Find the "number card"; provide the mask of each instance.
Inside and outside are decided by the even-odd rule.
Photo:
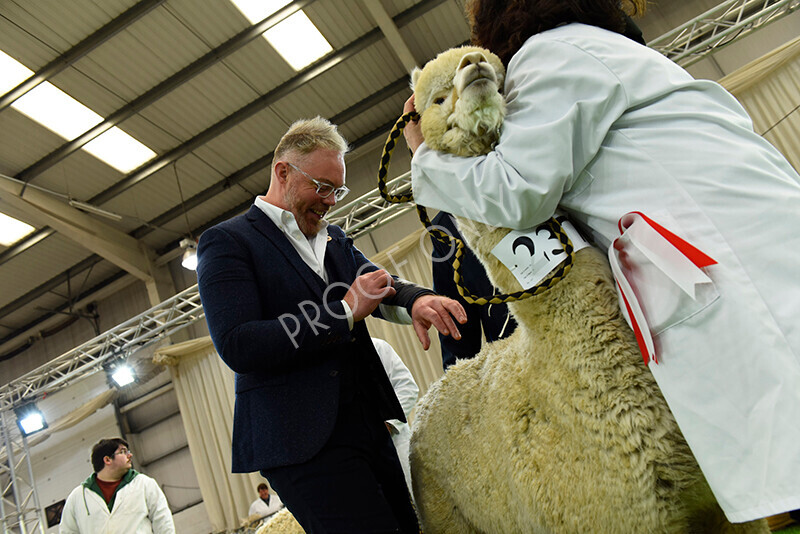
[[[534,228],[521,231],[512,231],[495,246],[491,253],[512,272],[523,288],[530,288],[536,285],[567,257],[563,246],[558,238],[546,222]],[[590,245],[568,221],[562,221],[562,227],[572,242],[575,252]]]

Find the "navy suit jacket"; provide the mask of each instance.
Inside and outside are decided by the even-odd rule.
[[[516,323],[506,304],[496,304],[486,305],[470,304],[460,296],[454,281],[452,264],[454,253],[452,246],[432,237],[432,266],[433,288],[436,293],[447,296],[461,303],[467,315],[467,323],[458,327],[462,337],[459,341],[449,336],[438,335],[441,343],[443,366],[445,370],[459,359],[473,358],[482,348],[484,335],[488,343],[509,336],[516,329]],[[465,245],[460,271],[463,286],[475,296],[485,296],[495,294],[496,290],[489,280],[485,270],[473,252]],[[441,210],[432,221],[432,224],[463,241],[463,239],[451,214]]]
[[[248,472],[304,462],[317,453],[328,440],[336,420],[342,376],[355,376],[362,395],[376,410],[381,419],[406,419],[372,343],[364,321],[358,321],[350,332],[341,300],[357,275],[377,269],[354,245],[338,226],[329,225],[325,264],[330,282],[329,286],[305,263],[279,228],[257,207],[253,205],[248,212],[219,224],[203,233],[198,246],[198,283],[207,323],[216,349],[226,364],[236,373],[234,423],[232,442],[232,472]],[[396,279],[398,294],[383,303],[410,306],[419,295],[430,291]]]

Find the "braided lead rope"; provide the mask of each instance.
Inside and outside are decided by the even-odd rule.
[[[495,304],[502,304],[520,300],[541,294],[551,288],[567,275],[573,264],[573,246],[568,236],[561,226],[560,221],[555,218],[550,219],[545,223],[548,227],[560,241],[566,253],[566,257],[549,276],[531,288],[513,293],[493,295],[486,297],[478,297],[470,293],[461,283],[462,277],[460,273],[460,269],[465,247],[463,241],[434,226],[430,220],[425,206],[417,205],[419,218],[423,225],[431,236],[447,246],[455,243],[456,248],[452,264],[454,273],[453,278],[459,294],[467,303],[480,305]],[[391,195],[388,191],[386,184],[386,178],[392,153],[396,147],[397,141],[408,122],[420,119],[419,114],[413,111],[403,115],[397,120],[390,133],[384,146],[378,173],[378,188],[382,197],[389,203],[405,203],[413,200],[413,192],[399,196]]]

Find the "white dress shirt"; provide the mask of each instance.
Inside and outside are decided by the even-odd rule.
[[[327,230],[328,222],[323,220],[321,227],[314,237],[308,238],[301,232],[293,214],[270,203],[259,196],[255,200],[255,205],[270,218],[270,219],[284,234],[307,265],[327,283],[329,282],[327,273],[324,267],[325,256],[327,245]],[[380,304],[380,312],[385,320],[400,324],[412,324],[412,318],[405,307]],[[352,311],[347,303],[342,299],[343,307],[347,317],[349,327],[352,331],[354,321]]]

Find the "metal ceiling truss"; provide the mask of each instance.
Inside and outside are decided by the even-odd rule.
[[[100,369],[106,360],[131,353],[204,317],[196,285],[119,326],[0,388],[0,411],[9,409],[17,403],[60,388]],[[800,0],[729,0],[691,21],[655,40],[650,45],[666,55],[681,61],[696,60],[764,25],[790,13],[800,7]],[[363,236],[388,223],[414,208],[414,204],[392,204],[384,201],[377,188],[329,214],[330,223],[339,225],[353,238]],[[409,191],[411,187],[410,173],[406,173],[386,184],[396,194]],[[395,19],[401,25],[420,13],[403,13]],[[700,45],[715,40],[715,47]],[[439,2],[427,2],[428,9]],[[713,28],[725,28],[718,31]]]
[[[0,411],[0,525],[3,533],[17,532],[24,534],[36,532],[44,534],[47,525],[35,485],[28,444],[15,422],[13,411]]]
[[[135,317],[111,329],[30,372],[0,387],[0,412],[5,412],[18,405],[37,400],[46,393],[51,394],[84,377],[103,369],[104,364],[119,359],[125,359],[137,351],[165,338],[203,318],[204,314],[196,284]]]
[[[648,45],[680,65],[686,67],[695,63],[725,46],[791,13],[800,8],[800,0],[728,0],[677,28],[651,41]]]

